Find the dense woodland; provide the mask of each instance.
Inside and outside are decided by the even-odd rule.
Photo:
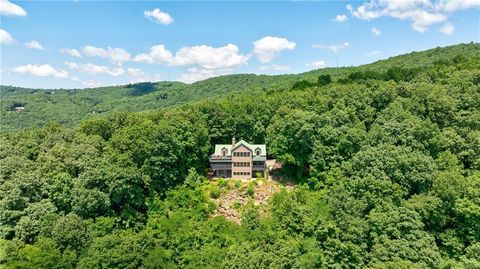
[[[94,90],[59,91],[52,95],[42,91],[2,87],[2,126],[0,158],[0,268],[446,268],[480,268],[480,45],[471,43],[409,54],[359,67],[317,70],[303,74],[272,77],[247,75],[216,78],[190,85],[174,84],[168,87],[182,88],[166,107],[154,96],[162,94],[165,83],[153,84],[151,91],[131,98],[114,96],[130,94],[135,85],[121,88],[100,89],[99,97]],[[266,143],[270,155],[283,164],[281,173],[298,184],[293,190],[284,190],[274,195],[264,211],[251,204],[242,207],[243,217],[240,225],[212,215],[215,210],[210,183],[205,178],[209,155],[215,143],[228,143],[233,135],[254,143]],[[48,104],[35,117],[29,114],[32,105],[38,106],[48,97],[57,102],[84,102],[86,98],[99,99],[97,106],[115,106],[114,99],[123,105],[102,115],[92,115],[90,105],[55,106]],[[7,112],[12,102],[26,103],[26,112]],[[120,112],[127,106],[140,110],[150,109],[142,112]],[[71,123],[64,125],[70,114],[79,112]],[[26,125],[43,127],[22,129]]]

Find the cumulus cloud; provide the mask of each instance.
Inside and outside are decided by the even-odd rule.
[[[82,57],[80,52],[78,50],[74,49],[61,49],[60,52],[66,54],[68,54],[75,57]]]
[[[88,80],[86,81],[82,81],[82,86],[83,84],[85,88],[94,88],[103,86],[106,85],[102,82],[92,80]]]
[[[14,38],[8,32],[3,29],[0,29],[0,44],[5,44],[9,45],[10,44],[14,44],[16,42]]]
[[[113,48],[109,47],[106,49],[96,47],[89,45],[83,47],[83,53],[85,56],[94,57],[109,58],[112,62],[116,63],[120,63],[131,60],[131,55],[125,50],[121,48]]]
[[[342,22],[346,22],[348,19],[347,15],[343,14],[339,15],[337,15],[334,20],[334,21],[342,23]]]
[[[381,54],[381,51],[375,50],[365,53],[365,56],[370,57],[376,55]]]
[[[447,22],[447,23],[442,26],[439,30],[441,32],[448,35],[452,34],[455,30],[455,27],[451,24]]]
[[[27,48],[31,49],[44,50],[44,48],[38,41],[32,40],[32,41],[24,43],[24,46]]]
[[[107,66],[99,65],[97,65],[90,63],[81,64],[73,62],[65,62],[65,63],[70,69],[75,70],[92,75],[104,74],[112,76],[120,76],[125,74],[125,70],[121,67],[115,67],[111,68]]]
[[[314,48],[318,48],[330,50],[331,52],[336,53],[340,51],[341,50],[345,49],[349,46],[349,42],[345,42],[341,44],[327,45],[319,44],[315,44],[311,46]]]
[[[464,10],[480,6],[480,1],[478,0],[442,0],[435,3],[435,10],[442,12],[451,13],[461,10]]]
[[[307,67],[310,67],[318,69],[318,68],[322,68],[326,67],[326,62],[322,60],[318,60],[320,61],[316,61],[309,63],[306,64]]]
[[[145,74],[141,69],[135,68],[127,68],[127,72],[126,70],[127,75],[131,77],[133,79],[130,83],[147,82],[158,81],[161,79],[161,75],[159,74],[152,74],[154,75]]]
[[[149,53],[143,53],[138,55],[134,57],[134,61],[139,62],[141,62],[151,64],[165,64],[167,65],[172,63],[174,58],[172,53],[162,44],[163,45],[156,45],[151,47],[149,51]]]
[[[188,69],[188,72],[180,74],[180,81],[187,82],[185,83],[190,83],[206,79],[223,75],[229,74],[233,71],[230,69],[218,69],[220,70],[205,69],[194,67]]]
[[[254,47],[254,52],[259,60],[259,61],[263,63],[267,63],[271,61],[283,51],[286,50],[292,50],[296,48],[296,43],[288,40],[289,39],[278,37],[267,36],[258,40],[253,43]]]
[[[17,16],[22,16],[22,17],[27,15],[27,12],[21,7],[7,0],[0,0],[0,14],[6,16],[12,16],[10,17]]]
[[[204,69],[222,69],[231,68],[246,63],[249,57],[239,53],[239,48],[233,44],[229,44],[222,47],[213,47],[205,45],[202,45],[190,47],[184,47],[178,50],[175,55],[171,52],[163,45],[152,46],[149,52],[147,53],[140,54],[134,57],[134,61],[152,64],[162,64],[170,66],[197,66]]]
[[[271,65],[264,65],[260,66],[260,69],[264,71],[285,71],[290,69],[290,66],[282,65],[273,64]]]
[[[377,35],[377,36],[381,34],[381,31],[378,29],[374,27],[371,28],[371,32],[373,35]]]
[[[167,13],[163,12],[158,8],[156,8],[150,11],[147,11],[149,10],[144,11],[144,16],[149,19],[158,23],[162,24],[167,25],[173,22],[173,18]]]
[[[440,24],[441,23],[447,23],[444,25],[449,25],[447,20],[450,14],[457,11],[468,9],[480,6],[480,0],[404,0],[400,1],[394,0],[371,0],[368,2],[364,2],[355,8],[351,5],[347,5],[346,8],[353,17],[364,20],[370,20],[382,17],[389,17],[403,20],[407,20],[411,22],[411,26],[414,30],[422,33],[428,30],[431,26]],[[448,30],[444,31],[440,31],[449,34],[453,32]]]
[[[140,78],[145,76],[145,74],[141,69],[135,68],[128,68],[127,70],[127,74],[132,77],[135,78]]]
[[[66,78],[68,77],[68,72],[63,70],[57,69],[47,64],[42,65],[32,64],[26,64],[28,65],[18,66],[13,69],[13,71],[17,73],[28,74],[35,76],[42,77]]]

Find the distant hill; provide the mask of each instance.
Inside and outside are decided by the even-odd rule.
[[[318,76],[328,74],[335,80],[342,79],[355,72],[380,71],[390,68],[404,68],[427,67],[455,57],[480,57],[480,45],[476,43],[469,43],[405,54],[358,67],[327,68],[315,70],[300,74],[280,75],[271,76],[265,75],[246,74],[221,76],[190,84],[175,82],[141,83],[110,87],[66,90],[62,89],[33,89],[5,86],[0,86],[1,103],[0,101],[1,131],[8,131],[41,126],[52,120],[67,126],[72,126],[84,119],[98,116],[116,111],[141,111],[164,108],[181,105],[201,100],[222,98],[231,95],[261,95],[289,89],[296,83],[303,80],[312,83],[316,82]],[[15,107],[25,107],[23,111],[15,111]]]

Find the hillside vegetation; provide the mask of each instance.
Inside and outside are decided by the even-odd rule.
[[[480,44],[466,44],[403,55],[360,67],[317,70],[298,75],[272,76],[237,75],[215,78],[190,85],[161,82],[149,92],[131,96],[137,86],[56,92],[49,95],[42,90],[2,88],[2,127],[10,130],[33,126],[44,126],[0,134],[0,267],[17,268],[480,268]],[[205,179],[209,153],[215,143],[228,143],[233,135],[239,139],[266,144],[271,157],[282,163],[283,176],[297,182],[296,188],[279,190],[262,209],[249,201],[227,206],[242,212],[239,225],[215,213],[234,181],[223,180],[213,184]],[[28,114],[48,96],[61,103],[74,104],[65,108],[50,103],[36,116]],[[26,102],[27,111],[7,113],[7,102]],[[68,126],[69,114],[79,109],[74,121],[89,118],[71,127],[45,121],[56,120]],[[82,98],[94,97],[100,101],[94,105],[82,105]],[[237,188],[243,197],[255,196],[254,190]],[[91,110],[102,108],[107,115],[91,117]],[[158,100],[152,98],[167,91],[169,98]],[[141,112],[118,112],[127,108],[131,110],[150,110]]]
[[[6,86],[0,86],[0,131],[6,131],[17,130],[32,127],[40,127],[51,121],[70,127],[74,126],[84,119],[101,116],[116,111],[127,111],[132,112],[167,108],[207,99],[216,100],[225,98],[229,95],[258,96],[289,89],[296,83],[303,80],[316,83],[319,75],[329,75],[335,80],[346,76],[353,72],[364,72],[368,70],[381,72],[393,67],[402,68],[415,72],[416,68],[424,68],[452,58],[459,54],[469,58],[478,56],[478,44],[468,44],[443,48],[438,48],[423,52],[414,52],[358,67],[336,68],[329,68],[317,70],[295,75],[278,75],[274,76],[247,74],[222,76],[190,84],[175,82],[141,83],[120,86],[70,90],[60,89],[31,89]],[[25,106],[25,111],[15,112],[15,106]]]

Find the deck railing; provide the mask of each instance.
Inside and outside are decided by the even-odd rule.
[[[212,169],[218,170],[221,169],[232,169],[232,168],[231,164],[218,164],[212,163],[211,165]]]
[[[212,155],[210,159],[213,160],[231,160],[231,156],[226,156]]]
[[[253,165],[252,168],[254,170],[265,170],[265,165]]]

